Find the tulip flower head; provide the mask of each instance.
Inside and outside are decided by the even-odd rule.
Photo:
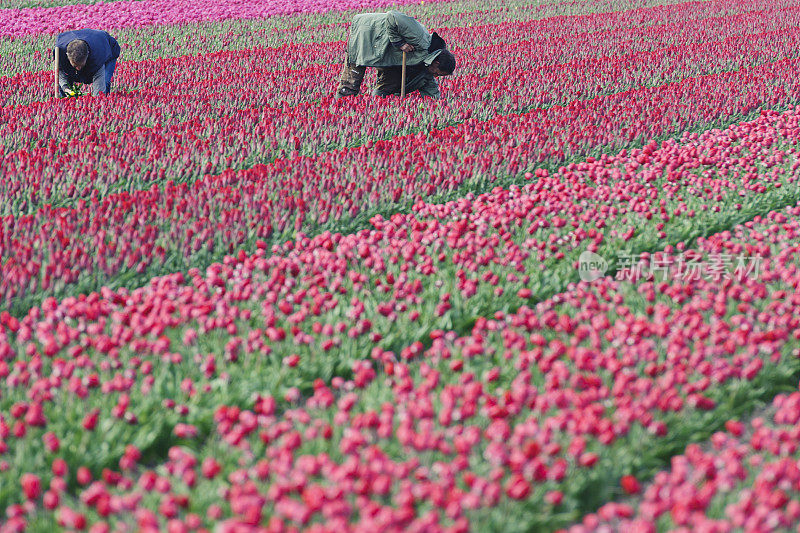
[[[800,523],[800,392],[780,395],[757,419],[744,410],[795,384],[800,323],[800,206],[796,205],[800,135],[800,6],[768,0],[689,2],[636,1],[637,9],[607,9],[625,2],[465,2],[398,0],[143,0],[76,4],[67,0],[28,0],[44,7],[0,11],[0,54],[11,72],[0,80],[3,184],[0,203],[0,483],[0,510],[10,531],[49,525],[102,532],[126,527],[152,531],[299,531],[638,530],[790,530]],[[367,95],[334,105],[326,85],[341,68],[343,38],[353,10],[411,3],[434,24],[444,24],[459,56],[459,74],[443,87],[443,100],[392,103]],[[53,34],[78,23],[118,30],[125,51],[114,80],[124,89],[99,99],[54,100],[44,56]],[[608,268],[590,281],[579,277],[584,252],[608,261]],[[427,69],[432,76],[450,76],[457,66],[454,54],[444,49]],[[86,69],[86,52],[76,40],[61,66]]]

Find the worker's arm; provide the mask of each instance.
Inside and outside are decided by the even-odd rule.
[[[420,95],[431,98],[435,99],[439,99],[441,95],[440,93],[438,81],[432,76],[425,76],[421,81],[418,91]]]
[[[412,17],[394,10],[387,13],[387,26],[390,42],[397,47],[399,47],[406,43],[418,50],[427,50],[431,42],[431,36],[423,26]]]
[[[59,69],[58,75],[59,85],[59,98],[63,98],[69,95],[72,95],[70,88],[73,84],[69,79],[65,73]]]

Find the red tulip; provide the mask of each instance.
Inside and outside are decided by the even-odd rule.
[[[34,500],[38,499],[42,491],[40,478],[34,474],[26,473],[21,476],[20,481],[23,493],[28,500]]]

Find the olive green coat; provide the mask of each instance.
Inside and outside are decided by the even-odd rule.
[[[412,17],[394,10],[386,13],[373,13],[359,14],[354,17],[348,42],[348,62],[357,66],[378,67],[402,66],[402,52],[390,43],[404,41],[413,46],[415,50],[407,54],[407,65],[431,64],[442,50],[428,52],[431,42],[431,34],[418,22]]]

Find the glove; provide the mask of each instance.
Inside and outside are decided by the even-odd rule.
[[[82,92],[77,88],[71,85],[64,88],[63,87],[63,92],[65,93],[67,97],[77,97],[82,96]]]

